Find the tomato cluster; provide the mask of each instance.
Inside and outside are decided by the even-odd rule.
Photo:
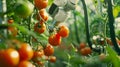
[[[86,56],[92,53],[92,51],[90,47],[87,47],[85,43],[80,43],[79,50],[81,55]]]
[[[48,41],[51,45],[56,46],[60,45],[61,43],[62,36],[63,38],[68,36],[69,34],[69,30],[67,26],[62,25],[62,26],[59,27],[57,31],[57,33],[51,34],[49,37]]]
[[[34,40],[36,42],[35,45],[39,43],[36,37],[36,35],[42,34],[48,29],[47,27],[47,23],[49,15],[47,13],[46,9],[48,5],[48,0],[34,0],[34,6],[30,1],[26,1],[20,0],[22,1],[14,1],[16,2],[15,7],[15,11],[13,15],[8,17],[11,19],[8,19],[7,24],[8,25],[7,30],[7,35],[10,35],[10,37],[6,38],[5,42],[4,42],[7,47],[3,49],[0,49],[0,67],[29,67],[44,66],[44,63],[47,61],[54,63],[55,63],[57,59],[55,55],[54,57],[54,46],[59,46],[61,43],[62,38],[68,37],[69,33],[69,31],[68,27],[63,25],[61,26],[56,25],[55,30],[55,31],[48,33],[50,34],[47,39],[48,44],[44,46],[41,43],[41,45],[37,45],[37,47],[32,46],[34,45],[33,43],[30,42],[34,42],[31,40]],[[34,20],[35,22],[31,24],[30,23],[26,23],[29,17],[30,16],[35,17]],[[31,29],[25,29],[21,27],[17,26],[18,25],[23,25],[27,28],[33,28]],[[24,35],[24,32],[30,32],[30,38],[29,37],[26,33]],[[36,13],[32,14],[34,10],[35,9],[35,12]],[[30,20],[29,18],[29,22],[33,22]],[[23,40],[17,40],[20,39],[23,38]],[[27,38],[29,38],[29,42],[28,42]],[[34,32],[36,33],[31,33],[31,32],[35,31]],[[28,26],[26,25],[29,24]],[[33,24],[34,26],[31,25]],[[10,39],[12,40],[7,40]],[[35,4],[35,8],[34,7]],[[19,23],[16,23],[17,22]]]
[[[48,19],[48,15],[45,8],[48,6],[48,0],[34,0],[35,6],[37,9],[38,7],[38,13],[37,11],[36,17],[37,21],[40,21],[38,22],[34,25],[34,31],[40,34],[44,33],[45,29],[46,31],[46,27],[45,23]]]
[[[32,60],[31,59],[33,56],[33,50],[31,46],[29,44],[25,43],[19,43],[19,45],[16,41],[16,44],[11,44],[17,47],[11,47],[10,45],[10,47],[6,49],[0,50],[0,67],[21,67],[21,66],[25,67],[29,67],[29,65],[32,65],[30,67],[33,67],[33,64],[28,60]],[[17,48],[17,49],[14,48],[18,47]],[[23,63],[24,62],[26,63]]]

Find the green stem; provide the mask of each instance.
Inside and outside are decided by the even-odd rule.
[[[108,15],[109,25],[110,31],[110,35],[112,42],[114,45],[116,52],[118,52],[118,54],[120,54],[120,50],[116,41],[116,39],[114,27],[114,20],[112,8],[112,4],[111,0],[107,0],[108,6],[108,11],[107,9]]]
[[[28,30],[31,31],[31,15],[28,19]],[[28,39],[29,37],[28,41],[29,39],[29,44],[32,45],[31,38],[33,37],[29,36]]]
[[[86,34],[87,40],[88,43],[90,48],[92,49],[92,44],[90,40],[90,34],[88,21],[88,15],[87,11],[86,4],[84,0],[81,0],[83,5],[84,13],[84,17],[86,18],[84,18],[86,30]]]
[[[99,48],[94,48],[93,50],[92,45],[92,43],[90,39],[90,33],[88,20],[88,16],[86,4],[84,0],[81,0],[83,5],[84,13],[84,18],[86,30],[86,35],[88,44],[91,49],[96,52],[100,53],[101,51],[101,49]]]
[[[74,24],[76,37],[77,42],[80,43],[80,40],[78,32],[77,21],[76,22],[77,18],[76,20],[76,15],[74,11]]]

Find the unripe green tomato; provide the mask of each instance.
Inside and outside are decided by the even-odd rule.
[[[27,1],[19,0],[21,1],[17,1],[17,3],[16,3],[14,11],[15,11],[15,14],[22,18],[26,18],[31,15],[34,9],[34,6],[31,2]]]

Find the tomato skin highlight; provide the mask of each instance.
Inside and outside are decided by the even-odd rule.
[[[36,7],[39,9],[42,9],[47,7],[48,5],[48,0],[34,0],[35,6]]]
[[[54,51],[54,50],[53,46],[49,45],[48,44],[44,50],[44,54],[47,56],[49,56],[53,55]]]
[[[20,55],[20,59],[21,61],[26,60],[30,60],[33,56],[33,50],[29,44],[25,43],[21,44],[21,46],[19,50],[18,50]]]
[[[0,59],[0,65],[0,66],[5,67],[12,67],[17,66],[18,62],[19,64],[20,57],[18,51],[14,49],[10,48],[9,48],[5,50],[4,50],[1,55],[0,57],[3,59]],[[2,66],[1,64],[2,62],[3,64]]]
[[[56,33],[57,34],[54,34],[50,35],[48,40],[51,45],[53,46],[57,46],[61,44],[61,36],[60,35]]]
[[[69,31],[68,27],[64,26],[60,26],[59,31],[58,29],[58,34],[62,37],[68,37],[69,33]]]

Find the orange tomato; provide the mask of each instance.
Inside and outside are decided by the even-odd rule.
[[[48,0],[34,0],[35,6],[36,7],[39,9],[42,9],[47,7],[48,5]]]
[[[11,24],[15,21],[13,19],[9,19],[8,22],[10,24]]]
[[[54,56],[50,56],[50,57],[49,61],[53,63],[57,62],[56,61],[56,57]]]
[[[33,56],[34,53],[32,48],[29,44],[25,43],[22,43],[21,46],[18,51],[19,51],[20,56],[20,60],[30,60]]]
[[[44,32],[46,29],[46,25],[44,23],[40,22],[41,23],[36,23],[34,27],[34,31],[40,34]]]
[[[49,56],[53,55],[54,51],[54,50],[53,46],[49,45],[48,44],[44,50],[44,54],[47,56]]]
[[[12,67],[17,66],[17,65],[19,62],[20,57],[18,51],[14,49],[10,48],[9,48],[5,50],[4,50],[1,55],[2,59],[0,60],[2,64],[3,63],[2,67]],[[1,67],[1,63],[0,65]]]
[[[58,29],[58,34],[62,37],[68,37],[69,33],[69,31],[68,27],[64,26],[60,26],[59,31]]]
[[[18,65],[18,67],[34,67],[34,66],[31,62],[27,61],[21,61]]]
[[[51,45],[53,46],[57,46],[61,44],[61,36],[60,35],[56,33],[57,34],[54,34],[50,35],[48,40]]]
[[[43,9],[39,10],[39,13],[37,15],[37,20],[43,21],[44,22],[48,20],[48,15],[45,9]]]

